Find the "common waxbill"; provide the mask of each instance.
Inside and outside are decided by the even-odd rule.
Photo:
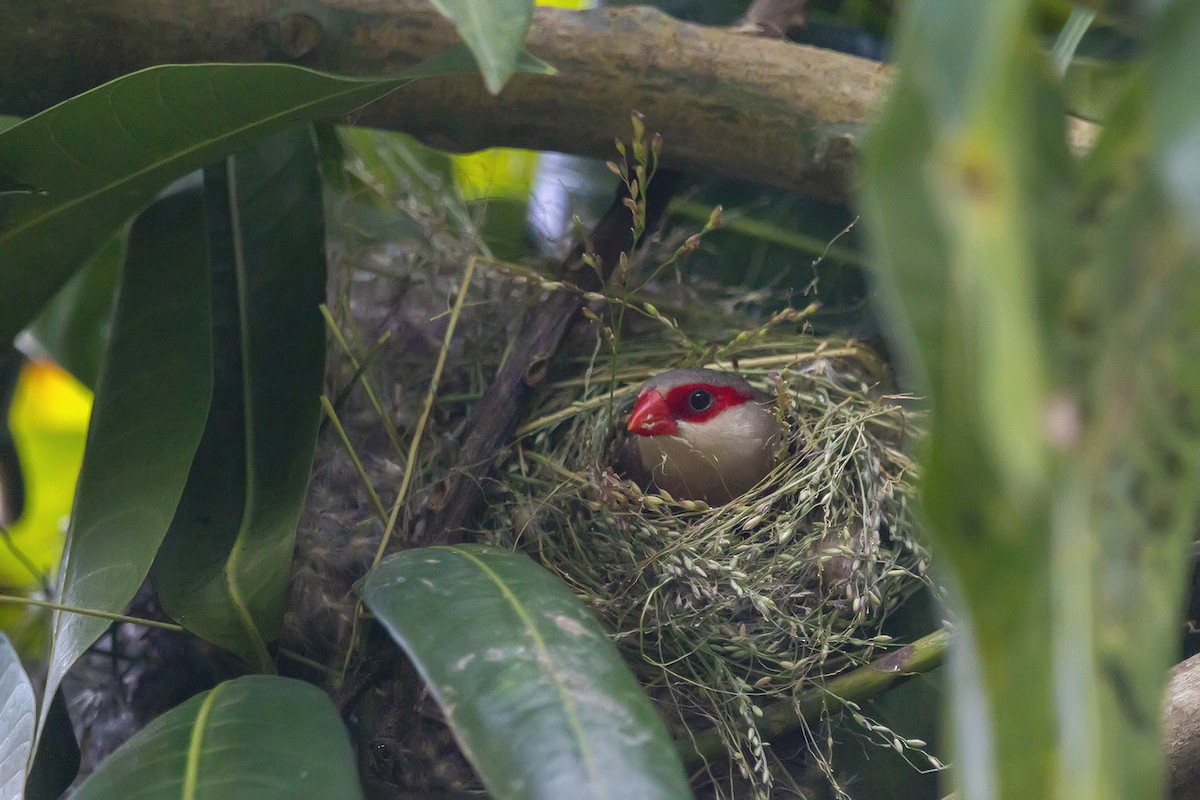
[[[631,478],[664,490],[677,499],[703,500],[711,505],[723,504],[753,487],[774,467],[781,432],[769,399],[735,374],[706,369],[686,368],[665,371],[641,385],[627,427],[631,435],[623,458]]]

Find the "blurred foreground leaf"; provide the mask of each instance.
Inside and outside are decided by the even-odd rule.
[[[0,582],[13,587],[38,586],[52,574],[60,559],[85,442],[93,395],[69,374],[51,361],[30,361],[23,367],[13,401],[10,424],[26,487],[25,513],[8,531],[13,545],[19,556],[5,548],[0,550]],[[27,658],[40,658],[45,656],[45,624],[33,622],[45,611],[10,607],[29,627],[12,620],[0,609],[10,639]]]
[[[1178,649],[1177,623],[1200,482],[1200,274],[1196,180],[1200,114],[1186,97],[1200,76],[1193,44],[1200,29],[1200,6],[1179,2],[1151,48],[1148,73],[1127,87],[1091,160],[1080,166],[1066,155],[1062,93],[1026,29],[1028,3],[933,0],[910,8],[894,95],[866,150],[865,212],[877,254],[877,279],[911,379],[928,395],[933,417],[924,454],[921,498],[942,567],[948,571],[961,629],[951,660],[957,776],[963,798],[1158,798],[1161,785],[1159,703],[1167,669]]]
[[[23,355],[14,348],[0,345],[0,527],[4,528],[4,536],[8,535],[8,529],[23,516],[25,507],[25,478],[22,470],[21,461],[10,426],[10,413],[16,393],[18,381],[25,360]]]

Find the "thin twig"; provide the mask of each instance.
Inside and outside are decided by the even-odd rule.
[[[797,730],[802,726],[819,720],[829,706],[847,702],[858,702],[878,695],[912,676],[927,673],[942,663],[951,635],[947,629],[940,629],[875,661],[836,678],[824,685],[807,690],[794,699],[778,701],[763,707],[759,730],[764,738],[776,737]],[[722,754],[726,748],[717,730],[710,729],[690,738],[676,741],[676,746],[686,766],[691,769]]]
[[[0,604],[26,605],[69,613],[156,628],[182,633],[186,631],[181,625],[108,612],[96,609],[88,609],[25,597],[6,595],[0,595]]]
[[[321,303],[320,310],[328,327],[355,371],[353,378],[346,388],[347,391],[357,380],[361,383],[370,403],[382,422],[385,432],[397,455],[401,455],[404,450],[400,442],[399,436],[389,414],[384,409],[365,370],[370,358],[379,351],[379,346],[391,336],[390,332],[386,332],[368,356],[368,362],[363,362],[358,359],[333,317],[327,305]]]
[[[406,458],[404,473],[398,492],[386,521],[386,526],[372,562],[372,569],[378,564],[386,551],[397,521],[400,510],[406,501],[416,469],[420,446],[436,397],[447,356],[474,272],[477,258],[473,255],[467,262],[461,286],[452,307],[442,345],[430,380],[421,414],[412,433]],[[341,671],[339,685],[345,682],[352,655],[356,648],[360,624],[363,618],[363,606],[360,598],[356,603],[350,636]]]
[[[39,569],[36,565],[16,544],[13,540],[10,532],[6,526],[0,525],[0,538],[13,557],[27,570],[43,590],[49,590],[50,586],[45,571]]]
[[[332,681],[337,680],[339,676],[338,671],[326,665],[292,650],[280,647],[278,651],[280,656],[325,674]]]
[[[435,401],[439,384],[455,329],[461,313],[469,285],[472,279],[477,260],[477,256],[472,256],[468,261],[464,275],[463,282],[452,309],[443,341],[428,388],[422,411],[412,436],[407,456],[407,465],[396,500],[393,506],[390,519],[371,566],[377,565],[384,553],[394,528],[399,510],[405,501],[412,482],[421,440]]]
[[[825,239],[800,233],[788,227],[759,219],[747,213],[735,211],[724,213],[721,225],[722,230],[739,233],[769,244],[779,245],[809,255],[819,255],[822,259],[829,258],[848,265],[859,267],[865,266],[863,256],[853,249],[838,247]],[[705,220],[711,215],[711,208],[701,203],[689,200],[678,202],[671,207],[671,213],[686,219]]]
[[[322,395],[320,399],[322,407],[330,421],[333,425],[351,459],[357,473],[368,494],[370,500],[381,523],[386,523],[388,519],[388,513],[369,478],[362,463],[345,430],[332,404],[326,395]]]

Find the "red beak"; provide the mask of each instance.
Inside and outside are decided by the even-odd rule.
[[[632,411],[627,427],[629,431],[641,436],[670,435],[676,434],[678,429],[675,421],[670,415],[668,407],[664,398],[658,391],[652,389],[639,396]]]

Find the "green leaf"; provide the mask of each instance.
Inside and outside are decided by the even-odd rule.
[[[395,196],[412,193],[422,202],[430,205],[446,201],[446,196],[454,192],[453,157],[449,154],[422,144],[406,134],[351,126],[339,126],[336,130],[336,138],[342,149],[345,160],[345,172],[357,181],[370,184],[387,204],[394,208]],[[460,210],[456,202],[454,210]]]
[[[1095,9],[1076,6],[1072,8],[1070,16],[1060,32],[1051,53],[1055,73],[1061,76],[1065,75],[1079,45],[1096,15]]]
[[[977,717],[954,729],[964,797],[978,797],[985,786],[1002,798],[1051,796],[1058,750],[1052,677],[1053,607],[1049,535],[1053,488],[1060,466],[1042,425],[1066,372],[1067,352],[1059,325],[1071,262],[1078,247],[1074,173],[1065,140],[1063,104],[1044,57],[1025,28],[1029,4],[1011,1],[967,3],[932,0],[912,7],[904,29],[901,64],[885,113],[865,147],[864,215],[877,257],[873,264],[892,335],[898,338],[917,389],[928,395],[932,416],[922,461],[921,500],[932,543],[949,575],[964,627],[953,662],[955,699]]]
[[[1028,13],[1021,3],[971,3],[969,16],[954,21],[952,3],[930,0],[910,19],[894,95],[865,152],[865,214],[879,258],[875,262],[888,309],[926,383],[932,414],[920,495],[934,545],[954,591],[959,631],[952,659],[956,764],[962,798],[1148,798],[1161,796],[1160,694],[1178,642],[1178,615],[1198,513],[1200,470],[1200,199],[1196,186],[1200,115],[1188,98],[1200,76],[1194,43],[1200,31],[1200,6],[1175,3],[1089,159],[1078,169],[1063,153],[1062,104],[1018,22]]]
[[[1090,322],[1094,325],[1081,397],[1089,412],[1078,452],[1057,501],[1052,531],[1058,594],[1073,613],[1056,632],[1056,670],[1060,677],[1059,725],[1090,743],[1071,752],[1069,779],[1082,789],[1073,797],[1095,797],[1105,789],[1120,797],[1162,797],[1160,717],[1167,670],[1178,658],[1180,609],[1191,568],[1190,547],[1197,529],[1200,476],[1200,366],[1200,249],[1180,246],[1191,233],[1191,212],[1173,207],[1162,184],[1147,170],[1144,181],[1120,198],[1097,223],[1097,261],[1092,279]]]
[[[178,505],[208,412],[212,382],[210,299],[206,233],[198,191],[169,196],[145,211],[133,225],[106,359],[97,388],[72,519],[59,574],[58,602],[74,608],[121,612],[143,582]],[[52,642],[45,697],[51,697],[71,665],[109,626],[108,620],[82,614],[55,611],[52,616]]]
[[[1200,352],[1200,238],[1195,231],[1200,192],[1175,168],[1200,134],[1200,117],[1192,108],[1177,108],[1200,74],[1191,35],[1200,29],[1200,7],[1181,3],[1170,10],[1148,45],[1149,57],[1131,84],[1087,167],[1087,185],[1094,188],[1096,218],[1089,227],[1089,250],[1095,254],[1086,279],[1079,281],[1075,327],[1092,332],[1079,346],[1081,406],[1087,410],[1077,457],[1071,463],[1053,530],[1056,568],[1071,579],[1055,582],[1074,614],[1058,632],[1056,665],[1067,702],[1060,702],[1059,722],[1066,731],[1098,731],[1090,746],[1071,753],[1072,783],[1094,796],[1104,790],[1123,797],[1161,797],[1161,742],[1157,733],[1163,686],[1178,654],[1178,623],[1183,591],[1191,568],[1190,549],[1200,514]]]
[[[24,800],[58,800],[74,781],[78,773],[81,761],[81,755],[63,691],[61,687],[54,693],[45,722],[37,739],[37,748],[26,780]]]
[[[532,20],[534,0],[490,0],[486,3],[475,0],[430,0],[437,10],[454,23],[460,36],[474,55],[489,91],[497,95],[514,71]]]
[[[457,47],[403,72],[380,79],[339,77],[284,64],[218,64],[158,66],[124,76],[57,105],[0,133],[0,175],[7,175],[13,184],[38,187],[37,193],[0,197],[0,250],[5,260],[0,266],[0,341],[11,339],[66,282],[80,264],[169,181],[251,145],[258,138],[313,119],[343,115],[417,78],[474,71],[470,55]]]
[[[282,619],[296,528],[304,501],[320,417],[319,402],[325,363],[325,326],[319,311],[325,288],[323,208],[319,173],[311,130],[306,125],[262,140],[256,147],[205,171],[213,272],[215,386],[210,417],[177,514],[156,561],[155,579],[165,611],[188,629],[239,654],[265,672],[272,668],[265,644],[277,638]]]
[[[121,266],[125,259],[128,231],[123,228],[112,236],[92,255],[43,310],[28,330],[37,342],[61,366],[87,387],[95,389],[111,325],[114,299]]]
[[[326,179],[336,191],[326,197],[337,223],[351,229],[364,247],[376,242],[396,242],[426,235],[412,217],[397,207],[397,196],[412,197],[428,207],[437,208],[444,217],[448,235],[477,244],[484,255],[517,258],[528,246],[526,224],[528,185],[513,187],[520,200],[492,195],[475,200],[488,208],[486,214],[477,213],[466,201],[456,171],[469,161],[474,168],[488,163],[488,179],[495,178],[490,167],[520,165],[537,156],[526,151],[490,151],[463,156],[452,156],[419,143],[410,136],[394,132],[342,126],[325,138]],[[528,175],[504,175],[515,185]]]
[[[33,689],[16,652],[4,635],[0,632],[0,800],[19,800],[23,795],[26,777],[26,766],[31,752],[36,722],[36,709]]]
[[[1192,4],[1180,2],[1170,6],[1157,33],[1156,45],[1149,55],[1147,67],[1153,76],[1147,112],[1153,138],[1150,153],[1150,165],[1170,193],[1172,201],[1181,212],[1186,213],[1193,240],[1200,240],[1200,139],[1196,136],[1200,127],[1200,108],[1188,94],[1200,80],[1200,65],[1194,45],[1200,35],[1200,14]]]
[[[290,800],[303,797],[353,800],[363,798],[348,737],[334,706],[319,689],[298,680],[267,676],[245,676],[222,684],[193,698],[155,720],[99,765],[71,796],[76,800],[153,800],[169,797],[191,800]]]
[[[364,602],[414,662],[446,716],[449,726],[495,800],[522,798],[690,798],[680,761],[657,714],[596,620],[564,583],[523,555],[488,547],[466,545],[406,550],[384,559],[357,587]]]

